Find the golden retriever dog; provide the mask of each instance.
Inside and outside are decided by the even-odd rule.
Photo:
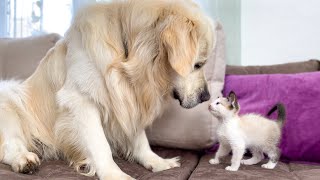
[[[133,0],[91,5],[81,10],[75,17],[71,26],[63,38],[47,54],[41,62],[33,75],[23,82],[11,81],[3,81],[0,85],[0,158],[3,163],[10,165],[15,172],[28,173],[34,172],[42,160],[55,159],[60,158],[66,160],[80,173],[90,176],[97,174],[100,179],[133,179],[122,171],[113,160],[113,155],[137,162],[146,168],[155,172],[180,166],[179,158],[163,159],[152,151],[146,137],[145,130],[162,112],[164,102],[171,97],[177,98],[183,108],[191,108],[202,102],[207,101],[210,97],[204,75],[203,66],[215,45],[215,33],[211,22],[192,1],[144,0]]]

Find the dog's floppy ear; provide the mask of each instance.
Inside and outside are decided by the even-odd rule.
[[[180,75],[184,77],[188,75],[193,69],[193,65],[195,60],[197,51],[196,48],[196,44],[197,38],[196,33],[193,22],[184,17],[178,17],[174,15],[169,15],[164,22],[164,26],[163,30],[161,34],[161,39],[168,56],[168,60],[172,68]]]

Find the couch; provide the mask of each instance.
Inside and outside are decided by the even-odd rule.
[[[149,179],[180,180],[189,179],[193,180],[202,179],[267,179],[273,180],[278,179],[320,179],[320,165],[307,163],[295,162],[280,162],[274,170],[270,170],[262,169],[259,165],[249,166],[241,166],[238,172],[228,172],[223,168],[230,163],[230,157],[223,160],[222,164],[214,166],[208,163],[209,159],[214,156],[214,150],[188,150],[160,147],[152,147],[156,153],[165,158],[177,156],[181,156],[181,167],[155,173],[150,172],[138,164],[125,161],[121,159],[115,159],[116,162],[123,171],[137,179]],[[0,76],[2,79],[15,78],[23,79],[29,76],[35,69],[39,61],[45,54],[48,49],[53,46],[60,37],[55,34],[50,34],[45,36],[26,38],[28,39],[0,39]],[[97,177],[87,177],[77,174],[65,161],[50,161],[41,163],[39,171],[32,175],[19,174],[12,172],[9,166],[0,163],[0,179],[12,180],[17,179],[97,179]],[[285,73],[291,73],[320,71],[320,61],[316,60],[311,60],[303,62],[282,64],[283,65],[263,66],[226,66],[226,74],[252,74]]]

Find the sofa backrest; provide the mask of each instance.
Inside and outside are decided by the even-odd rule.
[[[5,48],[7,45],[7,41],[2,41],[4,40],[0,39],[0,78],[1,80],[4,76],[4,55],[6,50],[5,49],[7,48]]]
[[[228,65],[226,68],[226,74],[236,74],[240,75],[249,74],[287,74],[296,73],[309,72],[320,71],[320,61],[315,59],[313,59],[306,61],[289,63],[273,65],[265,66],[238,66]]]
[[[40,61],[45,55],[48,50],[55,45],[55,44],[61,37],[57,34],[48,34],[44,35],[25,38],[0,38],[0,75],[1,79],[9,79],[13,78],[18,79],[24,79],[31,75],[35,70]]]

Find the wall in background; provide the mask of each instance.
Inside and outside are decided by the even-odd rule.
[[[299,61],[314,58],[320,59],[320,0],[310,0],[306,1],[298,0],[194,0],[199,3],[209,16],[221,22],[224,28],[226,35],[227,64],[244,65],[263,65]],[[56,32],[62,35],[67,28],[73,13],[86,4],[97,1],[109,1],[107,0],[62,0],[55,2],[55,6],[59,2],[63,2],[60,8],[55,8],[51,5],[45,4],[52,1],[35,0],[0,0],[0,37],[6,36],[13,37],[22,37],[47,32]],[[36,23],[28,23],[34,21],[31,16],[31,11],[27,12],[25,5],[23,9],[27,14],[27,16],[19,19],[12,19],[13,15],[7,20],[8,12],[7,2],[22,2],[25,4],[28,2],[35,2],[37,1],[45,2],[43,6],[44,13],[41,21],[40,32],[35,30],[39,29]],[[15,28],[19,30],[26,29],[29,33],[12,33],[6,29],[14,29],[12,24],[34,25],[34,27]],[[59,9],[59,14],[56,13],[55,9]],[[65,4],[70,1],[69,5]]]
[[[226,36],[226,53],[227,63],[230,64],[237,65],[241,64],[241,0],[196,0],[209,16],[221,23],[224,29]]]
[[[241,0],[241,65],[264,65],[282,63],[306,60],[312,58],[316,58],[320,59],[320,0],[310,0],[306,1],[298,0]]]
[[[320,59],[320,0],[310,0],[306,1],[296,0],[196,0],[201,4],[203,9],[213,18],[221,22],[224,28],[226,35],[227,64],[256,65],[265,65],[291,62],[307,60],[313,58]]]
[[[225,31],[226,37],[226,54],[227,62],[228,64],[237,65],[241,64],[241,10],[241,0],[216,0],[217,12],[216,16],[217,20],[221,23]]]
[[[0,26],[1,26],[0,29],[0,37],[4,36],[6,33],[7,24],[6,19],[6,11],[0,11],[0,23],[1,21]],[[2,1],[0,0],[0,9],[6,9],[7,3],[6,1]]]

